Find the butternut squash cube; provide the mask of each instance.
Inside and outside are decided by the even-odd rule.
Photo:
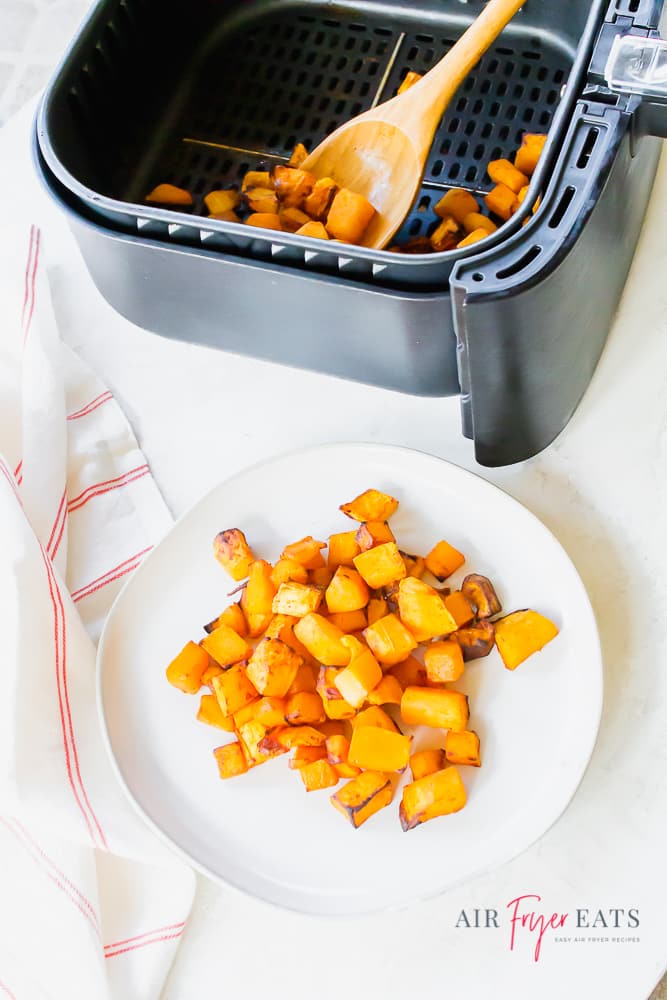
[[[314,613],[310,613],[298,621],[294,628],[295,636],[315,659],[325,666],[346,666],[349,661],[349,651],[341,642],[343,635],[342,631],[321,615]]]
[[[209,665],[202,676],[202,684],[207,686],[212,689],[212,681],[214,677],[223,672],[223,668],[209,659]]]
[[[401,686],[402,690],[412,686],[422,687],[426,685],[427,675],[424,665],[417,660],[414,656],[409,656],[404,660],[397,664],[390,669],[389,674],[395,678]]]
[[[303,661],[301,657],[289,646],[280,639],[265,638],[260,641],[249,660],[246,669],[247,676],[259,693],[263,695],[281,698],[285,696],[296,676],[298,670]]]
[[[413,781],[418,780],[428,775],[436,772],[444,768],[445,764],[445,757],[444,750],[440,748],[421,750],[411,755],[409,763]]]
[[[259,745],[260,751],[264,753],[272,753],[278,751],[284,752],[293,748],[305,746],[311,747],[324,745],[326,738],[324,734],[310,726],[293,727],[287,726],[286,727],[274,730],[264,736]]]
[[[422,74],[415,71],[408,71],[397,91],[397,96],[409,89],[422,79]]]
[[[468,697],[460,692],[447,689],[408,687],[403,693],[401,704],[401,718],[408,725],[423,725],[435,728],[451,729],[458,732],[466,730],[469,717]]]
[[[398,608],[401,621],[413,634],[417,641],[422,642],[437,636],[446,635],[456,630],[457,622],[438,592],[423,581],[413,577],[408,577],[400,581],[398,592]]]
[[[328,587],[333,577],[333,572],[325,565],[309,571],[309,581],[312,585],[324,590]]]
[[[444,597],[444,604],[452,617],[456,623],[456,627],[460,628],[471,622],[475,618],[474,611],[466,597],[461,591],[454,591]]]
[[[457,248],[465,248],[483,240],[489,235],[488,231],[486,227],[478,227],[457,243]]]
[[[360,768],[355,765],[349,763],[348,759],[349,755],[350,741],[344,735],[336,735],[328,738],[326,742],[327,758],[340,777],[353,777],[361,773]]]
[[[326,227],[330,235],[339,240],[352,244],[360,244],[369,225],[376,213],[374,206],[362,195],[345,188],[340,188],[335,194],[327,215]]]
[[[366,613],[363,609],[354,611],[333,613],[328,615],[329,621],[338,627],[345,633],[361,632],[367,627],[368,621]]]
[[[250,652],[250,648],[246,641],[231,628],[225,625],[221,625],[201,640],[201,645],[217,664],[224,667],[245,659]]]
[[[364,769],[385,772],[401,772],[405,770],[409,762],[411,742],[412,737],[390,731],[385,728],[369,726],[357,726],[353,731],[348,758],[350,763]]]
[[[341,505],[339,509],[347,516],[359,522],[386,522],[397,509],[399,504],[398,500],[391,496],[374,489],[368,489],[358,496],[351,502]]]
[[[342,668],[326,667],[322,666],[319,671],[316,683],[316,689],[322,698],[326,698],[331,700],[342,699],[342,696],[336,685],[336,679]]]
[[[377,659],[380,663],[392,666],[397,664],[406,659],[413,649],[417,648],[417,642],[412,634],[395,614],[389,614],[364,630],[364,638]]]
[[[383,728],[391,732],[400,733],[400,729],[389,715],[381,708],[376,706],[372,706],[362,711],[357,713],[352,722],[352,726],[353,730],[359,727],[368,726],[379,728]]]
[[[215,190],[210,192],[205,196],[204,201],[211,215],[217,215],[232,211],[239,205],[240,200],[240,196],[239,192],[233,189],[226,189],[224,190]]]
[[[340,779],[336,769],[331,765],[327,759],[321,759],[309,763],[305,763],[299,770],[299,774],[307,792],[313,791],[335,786]]]
[[[289,161],[287,165],[290,167],[299,168],[308,157],[308,151],[304,145],[300,142],[295,145]]]
[[[234,723],[232,718],[225,718],[222,714],[216,697],[212,694],[203,694],[201,698],[197,716],[197,720],[228,732],[234,732]]]
[[[435,214],[443,219],[448,216],[452,217],[461,225],[465,217],[472,212],[479,212],[479,207],[478,202],[470,192],[462,188],[453,188],[445,193],[445,194],[434,207]]]
[[[219,771],[219,775],[221,779],[226,779],[246,773],[248,769],[248,765],[239,741],[235,741],[214,749],[213,753],[217,763]]]
[[[427,646],[424,655],[424,662],[429,682],[438,684],[458,681],[464,671],[464,664],[463,655],[460,647],[456,641],[450,639],[431,643]]]
[[[296,235],[298,235],[318,239],[329,240],[330,238],[326,228],[322,222],[316,221],[310,221],[296,231]]]
[[[387,600],[383,597],[374,597],[370,599],[367,609],[368,625],[372,625],[381,618],[383,618],[389,611]]]
[[[251,565],[255,558],[252,551],[247,542],[244,533],[238,528],[224,530],[216,535],[213,542],[214,555],[216,559],[227,571],[234,580],[240,581],[248,576]]]
[[[521,146],[515,156],[514,164],[518,171],[528,177],[532,176],[534,172],[547,140],[547,134],[534,134],[526,133],[523,137]]]
[[[299,619],[309,613],[317,610],[322,600],[322,592],[315,586],[290,581],[281,584],[272,602],[272,611],[276,614],[284,614]]]
[[[189,641],[169,665],[166,671],[167,681],[186,694],[196,694],[202,686],[202,678],[209,665],[210,661],[208,653],[196,643]]]
[[[370,706],[378,705],[393,704],[400,705],[403,690],[398,680],[390,674],[386,674],[379,683],[368,695],[367,699]]]
[[[251,721],[257,721],[267,730],[277,726],[283,726],[285,722],[286,704],[285,699],[265,696],[252,702],[234,714],[233,721],[237,729]]]
[[[272,571],[271,578],[273,583],[278,591],[283,583],[293,582],[304,584],[308,584],[308,570],[300,563],[293,559],[286,559],[282,558],[277,561]]]
[[[292,725],[315,725],[325,721],[326,715],[321,698],[317,692],[299,692],[288,697],[286,701],[286,711],[285,716],[288,723]]]
[[[360,707],[366,699],[368,695],[380,682],[383,676],[381,668],[371,651],[354,637],[349,635],[343,637],[341,641],[350,651],[350,660],[348,666],[338,672],[334,682],[338,690],[344,699],[355,708]]]
[[[317,725],[317,729],[324,734],[326,739],[332,736],[341,735],[346,736],[348,732],[349,726],[348,722],[344,720],[330,720],[330,719],[323,723]]]
[[[493,623],[487,620],[482,620],[471,623],[468,627],[459,629],[456,633],[452,634],[451,638],[458,643],[462,651],[464,661],[467,661],[487,656],[493,648],[495,637],[495,627]]]
[[[460,589],[475,610],[477,618],[485,619],[501,612],[501,605],[493,585],[488,578],[479,574],[470,574],[464,578]]]
[[[366,551],[378,545],[388,542],[395,542],[396,539],[387,522],[375,521],[369,521],[361,524],[356,533],[356,540],[359,546],[360,551]]]
[[[403,830],[408,831],[425,822],[438,816],[446,815],[458,811],[464,807],[467,799],[465,787],[456,767],[448,767],[424,777],[405,786],[399,811],[399,816]]]
[[[491,219],[479,212],[475,211],[465,217],[462,224],[465,232],[469,235],[480,229],[484,229],[487,235],[497,231],[497,226],[493,223]]]
[[[242,182],[242,193],[255,188],[274,188],[274,181],[269,171],[247,171]]]
[[[355,611],[364,608],[367,604],[370,596],[368,586],[357,570],[344,566],[339,566],[336,571],[325,593],[326,602],[329,612],[334,613]],[[313,608],[309,610],[317,610]]]
[[[292,207],[303,208],[306,199],[313,189],[316,181],[315,177],[311,173],[300,168],[295,168],[278,164],[273,171],[273,179],[276,192],[285,208]]]
[[[353,720],[356,714],[356,709],[341,697],[334,699],[330,699],[321,695],[325,712],[329,720],[336,721]]]
[[[431,248],[436,252],[444,252],[455,248],[461,239],[462,235],[459,223],[452,216],[445,216],[430,237]]]
[[[495,184],[503,184],[516,194],[525,186],[528,184],[528,177],[519,170],[508,159],[498,159],[489,162],[487,169],[488,175]]]
[[[324,177],[317,180],[311,192],[306,199],[304,204],[305,210],[311,218],[320,222],[325,222],[333,199],[338,188],[337,182],[330,177]]]
[[[273,756],[286,751],[281,748],[265,752],[260,749],[260,745],[266,734],[266,727],[256,720],[251,720],[237,727],[238,739],[247,761],[251,767],[264,763]]]
[[[407,553],[401,550],[400,553],[405,565],[407,574],[409,577],[413,577],[420,580],[425,571],[425,560],[423,557]]]
[[[346,817],[354,828],[358,828],[373,815],[392,801],[393,795],[393,788],[391,780],[386,774],[370,771],[365,771],[345,785],[330,798],[332,805]]]
[[[227,717],[234,714],[258,697],[258,692],[246,674],[242,665],[237,664],[213,678],[212,684],[214,693],[218,701],[223,717]]]
[[[426,567],[430,573],[438,579],[442,581],[451,575],[465,563],[465,556],[446,541],[441,539],[433,548],[426,557],[425,561]]]
[[[240,636],[247,636],[248,629],[244,614],[239,603],[233,603],[223,610],[218,618],[209,623],[204,626],[205,631],[210,634],[221,625],[225,625],[232,629]]]
[[[327,754],[326,745],[314,747],[297,747],[294,752],[288,763],[288,767],[294,770],[298,770],[306,764],[323,759],[327,759]]]
[[[406,568],[396,544],[392,542],[388,542],[376,546],[368,551],[362,552],[354,558],[354,566],[370,588],[377,589],[386,586],[406,576]]]
[[[315,669],[312,663],[308,662],[304,662],[299,667],[295,678],[287,692],[287,697],[300,693],[307,692],[311,693],[316,691],[316,676]]]
[[[254,227],[278,231],[283,231],[282,223],[280,217],[277,213],[260,213],[256,212],[248,216],[245,221],[246,225]]]
[[[343,532],[332,534],[329,538],[327,566],[334,572],[341,565],[353,568],[353,558],[360,553],[360,548],[356,538],[356,534],[354,530],[353,531]]]
[[[256,560],[251,564],[248,574],[248,581],[242,593],[241,603],[248,625],[248,629],[250,637],[256,637],[262,634],[271,622],[272,614],[272,603],[276,592],[276,588],[272,580],[272,566],[264,560]]]
[[[168,183],[158,184],[146,197],[145,201],[149,203],[156,203],[164,205],[189,206],[193,204],[193,200],[191,195],[187,190]]]
[[[316,540],[311,536],[306,536],[302,539],[286,546],[281,554],[281,558],[293,559],[301,564],[308,570],[313,570],[325,566],[325,562],[320,550],[326,547],[326,543]]]
[[[284,230],[295,233],[305,225],[311,221],[310,216],[300,209],[293,207],[289,208],[280,208],[279,215]]]
[[[519,204],[516,194],[504,184],[497,184],[484,198],[485,203],[489,211],[506,221],[517,211]]]
[[[513,670],[531,655],[539,651],[559,634],[555,624],[535,611],[526,609],[514,612],[495,622],[495,642],[506,669]]]
[[[266,638],[277,638],[284,642],[298,654],[308,664],[313,664],[313,659],[307,649],[299,641],[294,634],[293,628],[298,619],[290,616],[281,614],[272,616],[271,620],[268,625],[264,633]]]
[[[467,730],[462,732],[449,731],[446,736],[444,752],[447,761],[453,764],[467,765],[481,767],[480,750],[480,741],[476,732]]]
[[[278,197],[273,189],[267,188],[254,188],[245,193],[245,199],[251,212],[263,214],[277,214],[279,207]]]

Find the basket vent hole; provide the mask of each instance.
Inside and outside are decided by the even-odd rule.
[[[466,126],[464,131],[467,136],[473,135],[476,126],[474,121],[469,121]]]
[[[525,79],[529,76],[531,72],[531,68],[529,64],[525,64],[521,67],[520,74],[520,78]]]
[[[432,171],[432,175],[436,177],[440,175],[443,170],[444,164],[442,160],[438,160],[433,164]]]
[[[459,127],[460,123],[459,119],[455,117],[452,120],[449,125],[448,130],[450,134],[457,132]]]
[[[468,144],[465,140],[459,144],[459,145],[456,151],[456,156],[461,157],[465,156],[467,152],[468,148]]]
[[[541,253],[541,247],[537,246],[533,246],[521,257],[511,265],[501,270],[496,273],[496,278],[500,280],[511,277],[519,273],[530,265]]]
[[[472,279],[473,281],[478,283],[483,281],[484,280],[484,276],[482,273],[478,272],[474,272],[472,275]]]
[[[418,206],[418,210],[423,210],[429,208],[431,203],[431,195],[425,195],[421,197]]]
[[[482,83],[480,89],[481,93],[486,94],[490,92],[491,86],[491,82],[487,77]]]
[[[469,166],[466,172],[465,177],[466,182],[471,182],[476,180],[477,174],[477,168],[473,166]]]
[[[541,53],[533,50],[527,50],[522,53],[523,58],[534,61],[539,61],[541,58]]]
[[[576,164],[579,169],[585,168],[588,164],[599,135],[599,130],[596,128],[591,128],[588,132],[587,136]]]
[[[473,159],[477,160],[477,161],[481,160],[484,155],[485,148],[482,144],[478,144],[475,148],[473,152]]]
[[[534,108],[525,108],[524,112],[522,117],[524,122],[529,123],[533,119],[534,115]]]
[[[537,75],[538,80],[542,82],[546,80],[548,76],[548,72],[547,68],[543,66],[539,68]]]
[[[459,175],[461,168],[461,163],[456,162],[450,167],[448,176],[451,180],[456,179]]]
[[[484,102],[479,98],[474,104],[472,108],[472,114],[477,115],[481,113],[484,107]]]
[[[410,50],[408,54],[408,62],[412,61],[416,59],[419,53],[419,48],[413,45]]]
[[[545,111],[540,114],[539,123],[543,126],[547,126],[550,122],[551,118],[550,113]]]
[[[461,97],[457,103],[456,107],[456,111],[460,113],[466,109],[468,101],[466,97]]]
[[[421,219],[416,219],[409,225],[409,233],[412,237],[416,235],[420,232],[421,226]]]
[[[490,137],[493,131],[493,125],[488,122],[484,124],[481,133],[481,138],[485,139]]]
[[[555,229],[559,226],[567,211],[576,193],[576,189],[572,186],[568,186],[563,193],[550,219],[548,224],[550,228]]]
[[[506,140],[509,136],[510,132],[510,127],[504,124],[499,130],[498,134],[498,138],[502,141]]]

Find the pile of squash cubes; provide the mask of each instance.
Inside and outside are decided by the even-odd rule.
[[[206,635],[199,643],[190,641],[167,668],[167,679],[183,692],[196,695],[204,686],[197,719],[234,735],[234,739],[214,750],[221,778],[236,777],[277,756],[293,751],[288,767],[297,771],[307,792],[333,787],[349,779],[329,800],[357,828],[392,801],[400,774],[409,767],[413,780],[404,786],[398,815],[404,831],[463,808],[467,793],[458,767],[481,765],[479,737],[469,728],[468,696],[449,686],[462,678],[467,662],[487,655],[495,645],[510,671],[556,636],[557,627],[537,612],[525,609],[499,618],[501,606],[491,581],[477,574],[468,574],[456,591],[440,585],[466,562],[463,554],[443,539],[424,558],[400,550],[388,522],[398,507],[397,499],[371,488],[339,509],[358,526],[331,535],[326,543],[308,536],[286,546],[275,565],[256,557],[239,527],[223,531],[214,540],[214,555],[235,581],[242,582],[239,602],[230,604],[216,620],[205,626]],[[402,727],[430,727],[439,746],[411,753],[413,736]],[[429,573],[435,586],[423,579]]]

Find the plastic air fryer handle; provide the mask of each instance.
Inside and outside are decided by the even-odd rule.
[[[635,94],[643,99],[639,116],[640,130],[646,134],[667,138],[667,41],[657,37],[645,37],[626,35],[615,38],[605,69],[605,75],[609,88],[615,92]]]

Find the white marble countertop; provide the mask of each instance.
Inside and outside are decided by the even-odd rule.
[[[164,994],[165,1000],[204,1000],[222,995],[304,1000],[316,990],[320,998],[417,995],[427,1000],[453,995],[479,1000],[495,997],[521,1000],[599,997],[609,1000],[646,1000],[664,969],[664,779],[667,637],[667,590],[663,556],[667,548],[667,299],[663,265],[667,257],[667,156],[663,160],[631,274],[606,350],[588,392],[568,428],[551,448],[531,461],[508,469],[480,470],[460,432],[458,401],[409,397],[161,339],[137,329],[112,312],[93,287],[63,220],[40,192],[28,166],[29,109],[0,131],[0,184],[5,215],[42,224],[59,322],[68,342],[96,369],[123,404],[172,511],[179,515],[217,480],[262,457],[303,445],[338,440],[384,441],[426,450],[476,471],[504,488],[542,518],[569,552],[588,589],[599,621],[605,661],[605,708],[597,746],[583,783],[566,813],[536,845],[506,866],[436,899],[401,912],[341,923],[278,912],[201,880],[197,903]],[[539,964],[533,963],[528,941],[510,953],[508,931],[456,928],[460,910],[503,906],[525,891],[541,894],[545,911],[638,909],[641,926],[625,932],[626,942],[601,941],[599,932],[582,931],[582,942],[545,940]],[[56,10],[75,21],[87,4],[0,0],[0,111],[5,117],[32,88],[29,67],[51,65],[43,52],[34,64],[29,53],[13,66],[10,89],[2,91],[7,38],[40,37],[37,24],[48,25]],[[249,386],[281,420],[266,421],[261,412],[245,405]],[[21,18],[31,17],[34,35],[25,36]],[[653,1000],[667,998],[665,984],[653,993]],[[317,418],[303,422],[305,410]]]

